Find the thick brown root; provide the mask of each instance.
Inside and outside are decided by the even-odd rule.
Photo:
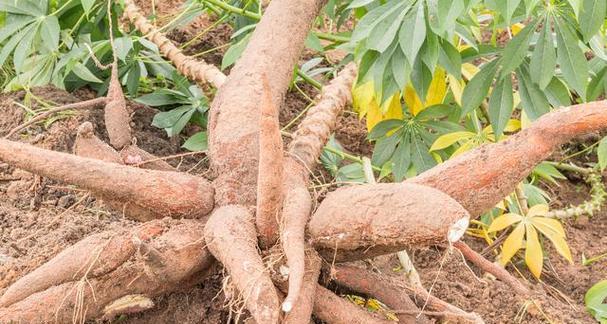
[[[473,250],[465,243],[460,241],[453,243],[453,246],[459,250],[465,258],[483,270],[493,275],[507,284],[519,294],[523,296],[527,296],[530,294],[530,290],[501,266],[493,263],[486,259],[481,255]]]
[[[260,127],[259,142],[259,163],[258,168],[256,222],[258,236],[262,247],[268,247],[274,245],[278,239],[279,225],[279,214],[281,209],[283,197],[282,185],[283,181],[283,146],[278,115],[278,107],[272,102],[267,77],[263,76],[264,95],[261,104],[261,112],[259,120]]]
[[[107,97],[107,103],[104,112],[105,125],[107,130],[111,145],[116,149],[121,149],[130,144],[132,139],[130,123],[130,116],[126,106],[126,102],[118,76],[118,69],[117,64],[115,61],[112,65],[112,69]]]
[[[287,312],[292,306],[296,304],[305,281],[304,277],[305,273],[305,228],[310,216],[312,205],[311,198],[306,185],[306,178],[307,173],[299,163],[288,157],[285,161],[285,174],[286,176],[284,186],[285,198],[283,208],[283,212],[281,232],[281,238],[282,248],[286,257],[289,270],[289,283],[288,294],[283,303],[283,311]]]
[[[468,210],[472,217],[477,217],[491,208],[514,190],[517,184],[527,176],[537,164],[549,157],[560,145],[564,144],[578,136],[607,128],[607,101],[599,101],[565,108],[561,108],[543,116],[526,129],[504,141],[493,144],[488,144],[450,160],[406,182],[422,184],[444,191]]]
[[[332,272],[334,278],[338,283],[356,290],[368,287],[376,292],[372,293],[389,306],[395,308],[403,302],[399,300],[405,292],[411,295],[419,307],[426,307],[437,312],[446,320],[458,323],[463,321],[467,323],[483,323],[483,321],[477,314],[466,312],[429,294],[423,287],[419,286],[402,284],[386,277],[381,277],[369,271],[354,266],[340,265],[333,267]],[[401,310],[397,313],[406,314],[411,314],[411,312]],[[418,310],[412,315],[418,315],[420,311]],[[381,284],[382,288],[376,286]]]
[[[280,302],[274,285],[257,249],[257,236],[253,217],[245,207],[228,205],[220,207],[213,212],[205,227],[205,238],[209,250],[225,267],[229,273],[231,279],[243,297],[245,305],[257,323],[278,323],[280,314]]]
[[[116,315],[136,309],[149,307],[149,298],[177,289],[193,285],[203,278],[213,262],[213,258],[204,247],[203,232],[203,222],[191,220],[178,221],[166,219],[161,221],[152,221],[132,230],[120,233],[110,232],[96,235],[86,239],[66,250],[44,265],[17,281],[2,297],[0,309],[0,317],[3,321],[12,322],[40,323],[53,322],[65,323],[74,321],[79,322],[104,316]],[[133,297],[130,305],[124,301],[125,296]],[[117,307],[117,301],[121,301],[122,307]]]
[[[316,317],[329,324],[384,324],[395,323],[384,319],[380,319],[375,317],[363,309],[341,298],[322,286],[318,285],[316,289],[316,296],[314,306],[314,314]]]
[[[200,218],[212,211],[214,204],[214,190],[207,181],[199,177],[177,172],[146,170],[120,165],[58,152],[41,149],[30,145],[0,139],[0,160],[33,173],[53,179],[76,185],[89,190],[107,200],[119,202],[122,206],[115,206],[137,220],[149,220],[154,218],[173,217]]]
[[[306,324],[310,323],[316,296],[316,289],[318,285],[318,280],[321,268],[321,260],[315,251],[310,250],[305,258],[306,263],[304,270],[304,274],[301,285],[296,295],[298,298],[294,300],[293,304],[286,304],[291,302],[287,299],[283,302],[282,308],[287,314],[283,321],[286,324]],[[288,296],[292,296],[290,289],[292,289],[291,277],[292,273],[290,268],[289,275],[289,292]]]
[[[409,297],[404,290],[391,282],[389,277],[379,275],[365,269],[349,266],[343,266],[337,271],[332,272],[335,281],[340,285],[360,293],[371,296],[378,299],[393,310],[407,311],[407,315],[403,313],[398,315],[399,323],[430,323],[428,319],[423,315],[418,316],[420,312],[416,305]]]
[[[97,137],[94,133],[93,125],[89,122],[85,122],[79,126],[76,139],[74,145],[74,154],[79,156],[113,163],[122,164],[122,160],[118,152]]]
[[[305,118],[299,126],[289,147],[289,152],[310,169],[313,169],[329,137],[335,128],[337,119],[347,104],[352,101],[351,94],[351,89],[357,73],[357,68],[355,63],[349,63],[328,85],[324,86],[318,103],[309,110]]]
[[[125,6],[124,16],[143,34],[145,38],[157,45],[160,53],[170,60],[180,73],[192,80],[202,84],[209,83],[218,88],[224,84],[226,77],[219,69],[214,66],[186,55],[178,48],[155,27],[141,14],[139,9],[132,0],[124,0]]]
[[[216,198],[218,205],[236,204],[246,206],[252,206],[256,204],[257,170],[259,151],[259,126],[260,104],[263,100],[264,94],[262,82],[262,75],[269,75],[269,87],[273,105],[279,107],[292,78],[293,68],[299,58],[311,25],[325,1],[319,0],[276,0],[271,2],[252,35],[248,45],[232,70],[226,82],[219,90],[212,104],[209,122],[209,156],[211,160],[211,167],[217,177],[214,182],[217,189]]]
[[[343,261],[365,259],[384,254],[394,253],[409,247],[421,247],[458,241],[464,234],[468,224],[469,216],[465,209],[454,200],[442,192],[427,186],[401,183],[362,185],[339,189],[329,194],[314,213],[308,226],[308,230],[315,248],[328,260]]]
[[[12,129],[4,138],[7,139],[24,129],[36,123],[46,119],[51,116],[57,113],[69,110],[73,110],[90,109],[100,107],[107,103],[107,97],[102,97],[100,98],[96,98],[85,101],[65,105],[51,109],[34,117],[28,121]]]

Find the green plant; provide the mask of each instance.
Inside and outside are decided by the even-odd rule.
[[[605,299],[607,296],[607,279],[599,282],[593,286],[586,292],[584,300],[588,311],[594,318],[602,324],[607,323],[607,304],[604,303]]]

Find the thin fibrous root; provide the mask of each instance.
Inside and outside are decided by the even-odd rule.
[[[420,307],[426,307],[444,315],[446,320],[458,323],[462,321],[462,320],[468,323],[483,324],[484,322],[478,314],[467,312],[434,296],[430,295],[423,287],[409,284],[402,284],[392,280],[390,284],[395,286],[391,289],[392,291],[401,290],[406,291],[411,297],[414,302]],[[359,276],[373,278],[375,275],[369,271],[355,266],[341,265],[333,267],[332,272],[335,277],[343,278],[341,280],[348,280],[349,277],[355,277]]]
[[[420,311],[403,289],[394,284],[389,276],[381,276],[375,273],[361,268],[349,267],[342,267],[332,273],[337,284],[348,288],[356,292],[364,294],[376,298],[385,304],[393,310],[400,310],[411,311],[407,314],[403,313],[397,315],[400,323],[430,323],[426,316],[420,315]]]
[[[147,305],[130,303],[127,307],[117,307],[119,301],[124,301],[125,295],[137,295],[149,298],[197,283],[204,278],[214,260],[208,251],[204,248],[203,231],[203,223],[196,220],[176,220],[167,219],[153,221],[131,230],[98,234],[82,241],[62,252],[46,264],[22,278],[10,287],[2,298],[0,309],[1,321],[30,323],[71,322],[74,315],[83,320],[90,320],[134,311],[138,307],[145,309]]]
[[[291,158],[285,159],[285,181],[284,186],[285,198],[283,206],[283,211],[281,233],[281,238],[282,248],[286,257],[289,270],[289,284],[288,293],[282,307],[283,311],[288,312],[300,297],[300,292],[305,282],[305,228],[310,216],[312,205],[311,198],[306,185],[307,172],[300,164]]]
[[[328,260],[343,261],[365,259],[384,254],[394,253],[409,247],[419,247],[456,242],[464,235],[470,217],[467,211],[453,199],[441,191],[425,186],[403,183],[387,184],[363,185],[342,188],[328,194],[312,217],[308,225],[308,232],[311,237],[313,246]]]
[[[214,191],[211,185],[204,179],[183,173],[165,171],[145,170],[64,153],[56,152],[21,143],[4,140],[0,140],[0,160],[24,170],[53,179],[76,185],[89,190],[107,200],[121,203],[121,206],[113,206],[131,217],[140,220],[148,220],[156,218],[173,217],[199,218],[211,212],[214,206]]]
[[[258,167],[257,190],[256,223],[258,236],[262,247],[268,247],[274,245],[278,238],[279,227],[278,220],[283,198],[283,192],[281,184],[283,183],[283,147],[278,116],[278,107],[273,103],[270,92],[267,76],[263,75],[263,91],[264,93],[261,104],[259,123],[259,162]]]
[[[394,323],[394,322],[384,319],[377,318],[370,313],[356,305],[345,300],[336,295],[331,291],[320,285],[316,286],[316,296],[314,304],[314,314],[316,317],[329,324],[385,324]]]
[[[499,143],[485,145],[445,162],[440,165],[425,172],[407,182],[426,185],[441,190],[452,197],[468,210],[472,217],[478,217],[483,213],[490,209],[514,190],[516,186],[529,174],[536,165],[547,158],[561,145],[566,143],[576,137],[607,128],[607,101],[599,101],[563,108],[557,109],[541,117],[524,130]]]
[[[466,243],[460,241],[453,243],[453,246],[461,252],[465,258],[480,268],[484,271],[493,275],[497,278],[503,281],[516,291],[519,295],[526,296],[530,295],[529,289],[502,267],[491,262],[475,251],[470,248]]]
[[[30,126],[47,118],[57,113],[69,110],[77,110],[90,109],[100,107],[107,103],[107,97],[101,97],[88,100],[65,105],[54,108],[51,109],[35,116],[28,121],[12,129],[8,134],[4,136],[4,139],[7,139],[11,137],[15,134]]]
[[[266,269],[257,249],[257,237],[253,217],[247,209],[241,206],[229,205],[220,207],[213,212],[205,227],[205,238],[209,251],[222,263],[229,273],[233,282],[243,297],[245,305],[257,323],[278,323],[280,312],[280,302],[269,273]]]
[[[107,103],[105,107],[104,114],[105,124],[110,142],[111,145],[116,149],[121,149],[130,144],[132,140],[132,137],[130,123],[130,115],[126,106],[126,102],[118,76],[118,71],[117,62],[112,63],[110,80],[107,97]]]
[[[217,67],[186,55],[167,38],[141,14],[139,9],[132,0],[124,0],[125,6],[124,16],[144,35],[144,37],[154,43],[158,48],[161,54],[171,61],[180,73],[192,80],[202,84],[209,83],[216,88],[220,87],[225,83],[226,77]]]
[[[352,102],[351,93],[351,89],[357,73],[357,68],[355,63],[349,63],[328,85],[324,86],[318,102],[315,106],[311,107],[303,121],[299,125],[297,130],[294,134],[294,139],[289,145],[289,152],[296,157],[309,169],[313,169],[329,137],[334,130],[336,125],[337,119],[347,104]]]

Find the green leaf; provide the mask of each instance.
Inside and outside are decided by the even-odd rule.
[[[139,86],[139,81],[141,74],[141,70],[139,65],[136,61],[131,68],[130,70],[129,68],[126,84],[127,90],[129,94],[132,97],[136,97]]]
[[[372,158],[372,164],[377,165],[382,165],[386,163],[392,156],[395,150],[396,146],[401,140],[401,132],[398,132],[392,135],[385,138],[378,140],[375,145]]]
[[[182,115],[172,127],[166,129],[167,133],[169,137],[173,137],[177,135],[182,131],[185,126],[191,119],[193,115],[196,110],[194,109],[189,109],[186,113]]]
[[[607,84],[607,67],[605,67],[594,76],[591,80],[588,86],[587,95],[586,99],[588,102],[596,100],[600,95],[605,93],[606,88]]]
[[[418,175],[419,174],[430,169],[436,165],[436,162],[428,152],[429,149],[422,139],[417,136],[412,136],[411,144],[412,154],[412,158],[413,164]]]
[[[34,23],[30,27],[27,32],[19,41],[15,48],[13,55],[13,61],[16,73],[22,72],[23,68],[23,64],[29,56],[32,51],[32,44],[35,37],[39,29],[39,24]]]
[[[95,76],[86,66],[79,62],[77,62],[72,69],[72,72],[81,79],[88,82],[97,83],[103,83],[103,81]]]
[[[605,20],[605,15],[607,11],[607,1],[603,0],[583,0],[581,10],[579,15],[579,19],[580,31],[586,42],[589,42],[592,37],[598,33]]]
[[[203,131],[194,135],[187,140],[182,146],[182,148],[184,148],[190,151],[204,151],[208,149],[208,145],[207,132]]]
[[[58,48],[59,44],[60,36],[60,27],[59,22],[56,16],[46,16],[42,21],[39,31],[42,42],[49,51],[54,51]]]
[[[236,43],[230,46],[224,55],[222,60],[221,69],[224,70],[228,67],[234,64],[240,57],[242,53],[245,49],[247,45],[250,38],[250,34],[245,37]]]
[[[550,104],[554,107],[569,106],[571,102],[570,92],[566,85],[558,78],[555,76],[544,90],[546,96]]]
[[[402,5],[406,4],[405,1],[396,0],[392,0],[380,6],[375,8],[366,14],[358,23],[351,37],[351,43],[356,44],[362,40],[368,37],[374,28],[387,17],[395,12],[399,11]]]
[[[84,10],[87,15],[89,14],[92,8],[95,3],[96,0],[81,0],[81,4]]]
[[[396,182],[400,182],[404,179],[409,168],[411,163],[411,145],[409,140],[409,136],[410,135],[406,134],[394,153],[393,160],[394,165],[392,171],[394,175]]]
[[[441,36],[445,36],[445,33],[454,33],[457,18],[465,11],[465,5],[463,0],[427,0],[430,26],[435,33]]]
[[[427,97],[429,88],[433,78],[432,72],[430,70],[422,61],[422,60],[418,58],[415,63],[411,74],[411,82],[419,97],[423,102]]]
[[[322,45],[320,40],[316,34],[312,33],[309,33],[305,41],[305,46],[310,49],[320,52],[324,51],[324,47]]]
[[[458,79],[461,79],[461,69],[462,61],[460,53],[452,44],[442,39],[441,43],[441,49],[439,53],[439,62],[445,69],[448,73],[452,75]]]
[[[28,24],[32,22],[34,20],[19,20],[15,21],[10,23],[10,24],[3,26],[0,29],[0,43],[4,42],[3,41],[11,36],[15,35],[17,32]],[[7,43],[5,46],[8,45]]]
[[[539,35],[536,46],[531,58],[530,69],[532,81],[539,85],[540,89],[545,89],[552,79],[556,66],[556,55],[550,22],[547,18]]]
[[[494,77],[497,71],[497,67],[498,60],[494,60],[489,63],[485,64],[481,69],[468,83],[465,88],[462,97],[462,115],[465,115],[479,107],[485,98],[491,86]]]
[[[388,49],[395,39],[401,25],[404,17],[408,13],[410,6],[407,1],[402,1],[397,5],[393,5],[393,11],[381,21],[372,29],[366,42],[366,47],[382,53]]]
[[[519,5],[521,1],[522,0],[497,0],[496,2],[498,10],[504,19],[504,20],[507,26],[511,25],[511,19],[515,11]]]
[[[179,120],[183,115],[191,111],[195,111],[190,105],[186,105],[164,112],[160,112],[154,116],[152,124],[153,126],[164,129],[173,127]]]
[[[557,45],[558,59],[557,61],[560,66],[565,80],[582,98],[586,98],[586,87],[589,75],[588,72],[588,66],[586,58],[578,43],[579,39],[574,34],[567,23],[560,18],[557,18]]]
[[[180,99],[171,94],[156,92],[147,94],[135,99],[136,102],[152,107],[156,107],[175,104],[180,103]]]
[[[424,7],[423,2],[419,2],[415,8],[405,17],[399,32],[400,46],[410,64],[413,65],[426,37],[426,29]]]
[[[605,306],[604,301],[607,296],[607,280],[602,280],[596,284],[591,287],[586,293],[584,299],[587,308],[590,313],[594,316],[597,321],[604,323],[607,319],[607,309],[605,309],[606,305]]]
[[[427,32],[427,36],[425,41],[417,58],[421,57],[421,59],[432,72],[434,71],[439,58],[439,52],[440,48],[439,39],[436,34],[431,32]]]
[[[362,164],[358,163],[351,163],[339,169],[336,175],[336,180],[342,182],[356,182],[365,183],[366,181],[363,168],[362,169]]]
[[[411,67],[409,63],[408,63],[404,54],[400,48],[397,48],[391,58],[390,65],[391,63],[393,77],[397,84],[399,89],[404,89],[409,82],[411,71]]]
[[[33,16],[42,16],[46,14],[45,8],[40,7],[39,4],[42,3],[46,3],[49,1],[39,1],[40,3],[36,3],[36,1],[26,0],[0,0],[0,12],[4,11],[10,13],[22,15]]]
[[[384,137],[388,132],[398,128],[402,127],[404,123],[402,120],[394,119],[388,119],[390,120],[385,120],[377,124],[371,131],[368,135],[367,138],[372,141]]]
[[[527,54],[530,40],[536,27],[537,23],[533,22],[528,25],[521,31],[510,41],[508,43],[504,49],[501,59],[501,63],[502,67],[501,76],[503,78],[510,74],[513,71],[520,66]],[[508,0],[504,0],[504,2],[508,2]]]
[[[523,109],[531,121],[535,120],[544,114],[550,111],[550,104],[544,93],[539,88],[536,84],[531,81],[526,67],[522,66],[517,72],[519,84],[519,92]]]
[[[607,169],[607,137],[604,137],[600,142],[597,151],[598,158],[601,171],[605,170],[606,167]]]
[[[510,75],[506,75],[502,80],[498,82],[491,95],[489,102],[489,115],[496,139],[499,139],[503,133],[504,129],[512,114],[513,108],[513,93],[511,77]]]
[[[115,44],[116,55],[120,60],[125,61],[128,54],[133,48],[133,42],[131,38],[129,37],[119,37],[121,38],[116,38],[114,42]]]
[[[363,7],[373,2],[375,0],[354,0],[348,5],[347,9],[358,8]]]

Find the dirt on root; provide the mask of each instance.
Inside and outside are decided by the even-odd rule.
[[[108,209],[102,201],[97,200],[86,191],[22,171],[0,162],[0,296],[16,280],[40,266],[66,248],[93,234],[136,226],[137,222],[125,218],[121,213]],[[221,279],[218,272],[194,287],[153,299],[156,307],[147,313],[123,318],[128,323],[201,323],[224,323],[227,315],[221,308],[223,299],[220,295]],[[85,121],[90,121],[95,127],[96,136],[108,141],[103,122],[103,109],[61,113],[49,126],[43,123],[32,126],[11,138],[51,150],[71,153],[78,126]],[[89,99],[93,96],[92,91],[82,90],[70,94],[52,87],[33,88],[30,95],[23,91],[10,94],[0,94],[0,135],[6,134],[9,130],[22,123],[25,115],[24,105],[35,110],[40,108],[39,99],[54,106]],[[152,118],[158,111],[138,104],[129,103],[128,107],[132,114],[132,128],[141,148],[157,156],[166,156],[183,152],[178,141],[169,139],[164,131],[151,126]],[[207,167],[201,162],[203,155],[167,161],[180,170],[198,173]]]

